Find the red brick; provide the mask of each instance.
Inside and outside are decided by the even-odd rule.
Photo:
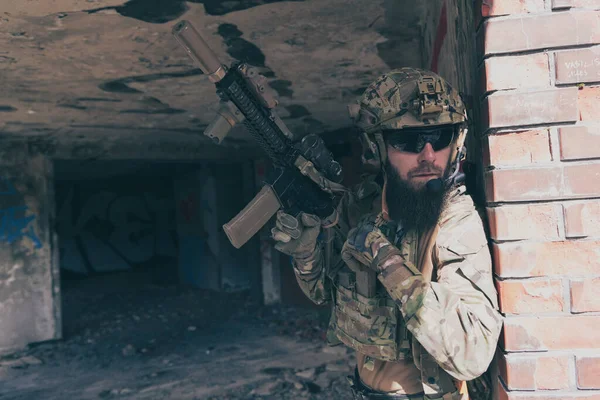
[[[524,165],[548,162],[552,160],[549,134],[549,130],[533,130],[531,131],[526,131],[488,135],[486,141],[489,157],[487,166]]]
[[[544,0],[504,0],[500,1],[496,0],[483,0],[481,7],[481,14],[485,17],[529,13],[535,13],[544,11]]]
[[[583,8],[600,9],[600,2],[597,0],[552,0],[552,9],[565,8],[577,7],[578,8]]]
[[[567,392],[563,391],[550,392],[546,391],[542,392],[530,392],[517,391],[515,392],[511,391],[507,392],[500,381],[497,385],[498,389],[498,400],[600,400],[600,393],[596,392],[576,391]],[[496,400],[495,396],[493,400]]]
[[[546,200],[548,199],[559,198],[564,189],[562,186],[562,171],[561,167],[545,167],[543,168],[511,169],[504,170],[498,169],[486,172],[486,178],[485,187],[487,200],[491,202],[511,201]]]
[[[550,86],[550,77],[548,61],[548,56],[544,53],[537,53],[528,55],[518,56],[492,57],[485,60],[485,85],[486,91],[490,91],[508,89],[519,89]]]
[[[485,99],[483,107],[487,110],[487,121],[483,121],[490,128],[498,128],[511,126],[567,122],[574,122],[579,120],[578,106],[578,89],[573,87],[554,89],[530,92],[496,92]]]
[[[600,236],[600,201],[596,200],[594,201],[570,203],[563,204],[564,212],[566,237],[570,238],[592,236]]]
[[[591,164],[571,165],[564,166],[564,195],[569,198],[584,197],[591,197],[600,196],[600,163],[589,163]]]
[[[570,293],[571,295],[571,312],[600,312],[600,277],[584,280],[575,280],[571,281]],[[598,271],[599,275],[600,271]],[[598,375],[599,379],[600,375]]]
[[[559,133],[561,160],[565,161],[570,160],[597,158],[600,158],[600,127],[574,126],[570,127],[563,127],[559,129]]]
[[[600,389],[600,357],[577,357],[576,363],[577,377],[577,381],[579,389]]]
[[[582,121],[600,121],[600,87],[585,87],[578,91],[578,97],[579,119]],[[599,25],[600,27],[600,20]]]
[[[600,241],[559,241],[555,242],[510,242],[498,244],[492,243],[492,249],[496,274],[502,278],[519,277],[562,276],[597,276],[600,271]]]
[[[563,84],[586,82],[596,82],[600,81],[600,46],[596,46],[588,49],[578,49],[561,51],[555,52],[556,79],[556,83]]]
[[[503,205],[499,207],[487,208],[487,212],[491,238],[495,240],[513,240],[530,239],[553,240],[559,239],[559,225],[562,224],[562,210],[559,204],[525,204],[523,205]]]
[[[498,358],[499,369],[500,375],[510,390],[552,390],[565,389],[569,387],[569,366],[570,356],[540,356],[507,354],[509,355],[502,355]]]
[[[517,169],[497,169],[485,172],[486,178],[485,186],[487,201],[492,202],[529,201],[534,200],[570,199],[600,196],[600,163],[591,163],[587,164],[571,165]]]
[[[506,351],[529,351],[552,350],[583,349],[600,349],[600,316],[581,315],[579,316],[549,317],[508,317],[504,319],[504,328],[501,340],[503,347]]]
[[[498,292],[500,304],[500,309],[503,313],[514,314],[522,314],[552,312],[562,312],[564,309],[563,285],[561,279],[542,279],[544,280],[502,281],[497,281],[496,285]]]
[[[485,55],[569,46],[600,43],[600,26],[598,22],[600,13],[595,11],[579,10],[574,11],[555,13],[548,13],[536,15],[526,15],[518,18],[500,19],[493,18],[485,21],[480,33],[483,47],[483,51]]]

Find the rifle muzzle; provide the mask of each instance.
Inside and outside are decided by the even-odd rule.
[[[226,71],[226,67],[220,63],[216,56],[205,41],[191,24],[186,20],[182,20],[173,27],[172,33],[176,39],[184,48],[190,57],[197,63],[199,67],[208,77],[213,83],[219,82],[225,75]]]

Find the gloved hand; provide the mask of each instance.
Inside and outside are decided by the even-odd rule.
[[[378,266],[373,263],[380,249],[387,246],[393,246],[382,230],[376,225],[377,217],[372,215],[360,221],[357,226],[349,231],[347,239],[341,251],[342,258],[351,269],[356,272],[363,271],[370,269],[380,273]]]
[[[276,242],[275,249],[296,259],[304,259],[310,256],[314,253],[319,235],[321,230],[321,219],[315,215],[304,213],[300,213],[297,218],[280,210],[277,213],[275,226],[271,230],[271,235]]]

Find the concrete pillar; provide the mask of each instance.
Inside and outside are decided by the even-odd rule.
[[[198,287],[216,290],[237,291],[250,289],[258,284],[257,240],[251,240],[238,250],[232,246],[223,230],[222,226],[238,213],[250,199],[249,194],[250,190],[244,180],[249,177],[240,164],[217,164],[203,165],[196,170],[180,177],[175,180],[175,193],[177,226],[179,241],[179,271],[182,282]]]
[[[205,165],[196,170],[176,178],[174,182],[174,191],[177,229],[179,248],[179,276],[182,283],[205,289],[220,290],[221,286],[220,269],[217,257],[219,244],[215,234],[219,228],[216,212],[217,208],[215,181]]]
[[[18,349],[30,343],[61,338],[61,326],[60,292],[57,238],[51,224],[54,219],[53,164],[44,156],[28,154],[26,146],[14,145],[4,145],[1,158],[0,192],[0,352]]]

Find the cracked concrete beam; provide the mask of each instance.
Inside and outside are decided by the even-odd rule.
[[[6,13],[14,15],[37,17],[47,16],[62,13],[68,13],[84,11],[102,8],[121,6],[128,2],[125,0],[38,0],[31,0],[27,1],[3,1],[0,7],[0,13]]]
[[[171,35],[171,27],[180,19],[190,20],[200,31],[223,63],[228,65],[235,60],[245,61],[258,67],[268,78],[269,85],[278,92],[281,106],[277,110],[291,130],[299,136],[344,128],[350,124],[346,108],[376,76],[395,67],[421,64],[420,40],[416,35],[421,11],[407,0],[368,2],[360,0],[332,0],[325,2],[314,0],[232,0],[227,2],[208,0],[157,2],[152,6],[143,1],[34,0],[26,2],[0,2],[0,85],[0,134],[29,135],[73,129],[78,126],[97,126],[103,130],[107,125],[152,130],[196,130],[210,123],[214,115],[210,108],[218,100],[213,86],[200,72]],[[253,143],[245,129],[234,129],[231,137]],[[93,134],[94,130],[87,130],[81,134]]]

